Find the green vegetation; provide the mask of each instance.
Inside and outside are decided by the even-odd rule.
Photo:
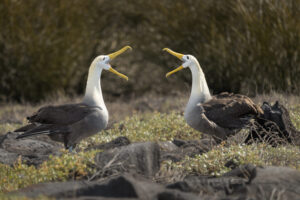
[[[38,168],[31,166],[24,165],[20,160],[12,167],[6,165],[0,164],[0,172],[1,176],[0,185],[0,192],[5,192],[14,190],[41,182],[56,181],[63,181],[71,179],[80,179],[88,176],[92,174],[94,169],[90,167],[93,163],[95,151],[91,151],[87,152],[81,152],[78,154],[69,154],[66,152],[60,157],[50,157],[49,161],[45,162]],[[190,139],[195,139],[200,138],[200,133],[187,126],[182,116],[175,112],[171,112],[170,114],[163,114],[156,112],[153,113],[139,114],[127,118],[121,122],[114,125],[112,129],[100,133],[81,142],[79,146],[82,150],[83,149],[91,145],[110,141],[119,136],[127,136],[132,142],[143,141],[163,141],[172,140],[173,138]]]
[[[164,162],[161,168],[163,174],[169,171],[180,171],[184,174],[191,173],[195,173],[203,175],[212,175],[219,176],[231,170],[229,169],[231,168],[225,167],[225,164],[230,161],[236,166],[250,163],[257,166],[268,166],[272,165],[277,166],[286,166],[300,170],[300,154],[299,147],[295,146],[288,146],[272,147],[268,145],[262,144],[254,144],[250,145],[231,145],[229,146],[219,145],[212,150],[204,154],[193,157],[195,158],[187,157],[180,162],[176,163],[169,161]]]
[[[131,78],[127,84],[108,73],[103,76],[103,83],[105,96],[116,97],[125,96],[134,94],[138,96],[150,91],[167,93],[186,90],[186,84],[190,82],[190,73],[186,71],[177,74],[167,81],[163,75],[173,66],[177,66],[181,62],[160,51],[164,47],[169,47],[179,52],[192,54],[197,57],[206,75],[209,86],[214,92],[229,91],[247,93],[267,92],[271,90],[298,93],[300,89],[299,69],[300,61],[300,14],[299,10],[300,0],[238,0],[229,0],[225,1],[213,0],[182,0],[178,1],[168,0],[139,1],[129,0],[111,2],[107,0],[102,1],[86,0],[63,1],[55,0],[49,1],[31,0],[26,2],[19,0],[2,0],[0,6],[0,70],[5,73],[0,73],[0,100],[39,101],[50,95],[62,92],[70,95],[83,93],[85,85],[87,71],[91,61],[97,55],[114,51],[124,45],[133,45],[134,51],[123,56],[116,60],[118,70],[127,74]]]
[[[296,106],[291,108],[291,112],[289,113],[293,123],[298,130],[300,129],[300,105]]]
[[[82,152],[75,154],[70,154],[65,151],[61,157],[54,157],[50,156],[50,159],[42,164],[38,169],[33,166],[29,166],[22,163],[20,158],[16,164],[11,167],[7,165],[0,164],[0,172],[1,176],[0,183],[0,193],[2,193],[10,191],[29,186],[30,185],[42,182],[57,181],[61,181],[81,179],[90,175],[95,172],[93,168],[88,167],[94,163],[94,157],[97,151]]]
[[[279,166],[288,166],[300,170],[300,154],[299,147],[286,145],[275,148],[264,144],[257,144],[247,145],[222,143],[209,152],[192,158],[188,157],[177,163],[166,161],[162,163],[159,178],[171,176],[178,178],[178,174],[197,173],[205,175],[220,175],[230,170],[224,164],[231,160],[235,165],[251,163],[258,166],[274,165]],[[52,157],[37,168],[23,164],[20,159],[11,167],[6,165],[0,164],[0,172],[1,176],[0,183],[0,194],[28,186],[36,183],[52,181],[61,181],[86,178],[91,176],[96,171],[93,167],[95,151],[82,152],[75,154],[70,154],[64,151],[61,157]],[[193,130],[186,125],[182,116],[176,112],[165,114],[156,112],[152,113],[135,114],[114,125],[111,129],[102,132],[81,142],[78,149],[83,149],[92,145],[110,141],[119,136],[127,136],[132,142],[143,141],[165,141],[177,138],[188,140],[199,139],[202,134]],[[291,114],[298,129],[300,129],[300,109],[293,109]]]
[[[181,115],[175,112],[171,112],[170,114],[164,114],[156,112],[153,113],[137,114],[127,118],[119,123],[115,124],[111,130],[104,131],[81,142],[80,147],[83,148],[87,147],[89,145],[97,144],[103,142],[108,142],[111,140],[120,136],[124,136],[128,137],[130,141],[134,142],[145,141],[171,141],[175,138],[183,139],[188,140],[197,139],[201,138],[201,133],[190,128],[186,123]]]

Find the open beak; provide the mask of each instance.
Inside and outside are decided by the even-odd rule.
[[[175,52],[168,48],[164,48],[163,51],[167,51],[167,52],[181,60],[183,59],[181,58],[185,55],[183,54],[182,54]],[[175,73],[185,68],[182,66],[180,66],[174,70],[167,73],[166,76],[167,77],[173,74],[174,73]]]
[[[111,60],[112,60],[118,56],[122,54],[127,50],[129,49],[131,50],[133,49],[129,46],[126,46],[121,49],[115,52],[108,55],[110,59]],[[111,67],[110,66],[109,71],[117,75],[122,78],[126,79],[128,82],[128,77],[125,75],[121,73],[120,73]]]
[[[121,73],[120,73],[111,67],[110,66],[109,71],[117,75],[122,78],[126,79],[128,82],[128,77],[125,75]]]
[[[129,49],[132,50],[132,48],[130,46],[126,46],[121,49],[115,52],[108,55],[110,59],[111,60],[112,60],[116,57],[120,55],[125,52],[125,51]]]

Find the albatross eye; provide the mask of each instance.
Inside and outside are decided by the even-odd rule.
[[[187,56],[187,59],[189,59],[189,56]]]
[[[105,60],[105,57],[103,57],[103,60]]]

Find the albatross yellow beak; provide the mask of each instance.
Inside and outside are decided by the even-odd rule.
[[[122,78],[126,79],[128,82],[128,77],[125,75],[121,73],[120,73],[111,67],[110,66],[109,71],[121,77]]]
[[[111,60],[112,60],[116,57],[123,53],[127,50],[130,49],[131,50],[133,49],[129,46],[126,46],[121,49],[115,52],[108,55]]]
[[[163,51],[166,51],[172,55],[180,59],[181,60],[183,59],[181,58],[185,55],[175,52],[168,48],[164,48]],[[167,77],[178,71],[182,70],[184,67],[182,66],[180,66],[174,70],[167,73],[166,76]]]
[[[164,48],[163,51],[166,51],[172,55],[180,59],[181,60],[183,59],[181,58],[185,55],[175,52],[168,48]]]
[[[166,74],[166,78],[174,73],[176,73],[176,72],[181,70],[185,67],[182,66],[180,66],[174,70],[169,72]]]
[[[121,49],[115,52],[108,55],[110,59],[111,60],[112,60],[116,57],[120,55],[125,52],[125,51],[129,49],[131,50],[133,49],[129,46],[126,46]],[[126,79],[128,82],[128,77],[125,75],[121,73],[120,73],[111,67],[110,66],[109,71],[121,77],[122,78]]]

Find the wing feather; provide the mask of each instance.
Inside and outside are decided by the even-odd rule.
[[[39,126],[38,126],[32,129],[26,131],[22,134],[20,135],[15,139],[18,139],[35,135],[46,134],[46,135],[57,134],[66,134],[70,132],[68,126],[62,125],[48,124],[44,124]]]
[[[256,105],[253,102],[249,97],[242,95],[230,93],[221,93],[221,94],[214,96],[213,99],[205,103],[201,104],[205,111],[204,112],[208,119],[214,122],[218,125],[222,127],[231,129],[240,128],[245,125],[246,121],[243,118],[251,116],[256,116],[264,112]]]
[[[64,104],[66,105],[54,106],[48,106],[40,108],[38,111],[31,116],[27,117],[30,123],[52,124],[57,124],[66,125],[74,123],[82,119],[96,109],[101,109],[100,107],[96,107],[88,106],[84,104]]]
[[[84,104],[64,104],[66,105],[52,106],[48,106],[40,108],[37,112],[26,118],[29,120],[30,124],[24,126],[14,131],[17,132],[25,132],[16,138],[22,138],[34,135],[43,134],[52,135],[65,134],[69,134],[69,125],[73,124],[83,119],[97,109],[101,109],[100,107],[94,106],[88,106]]]

